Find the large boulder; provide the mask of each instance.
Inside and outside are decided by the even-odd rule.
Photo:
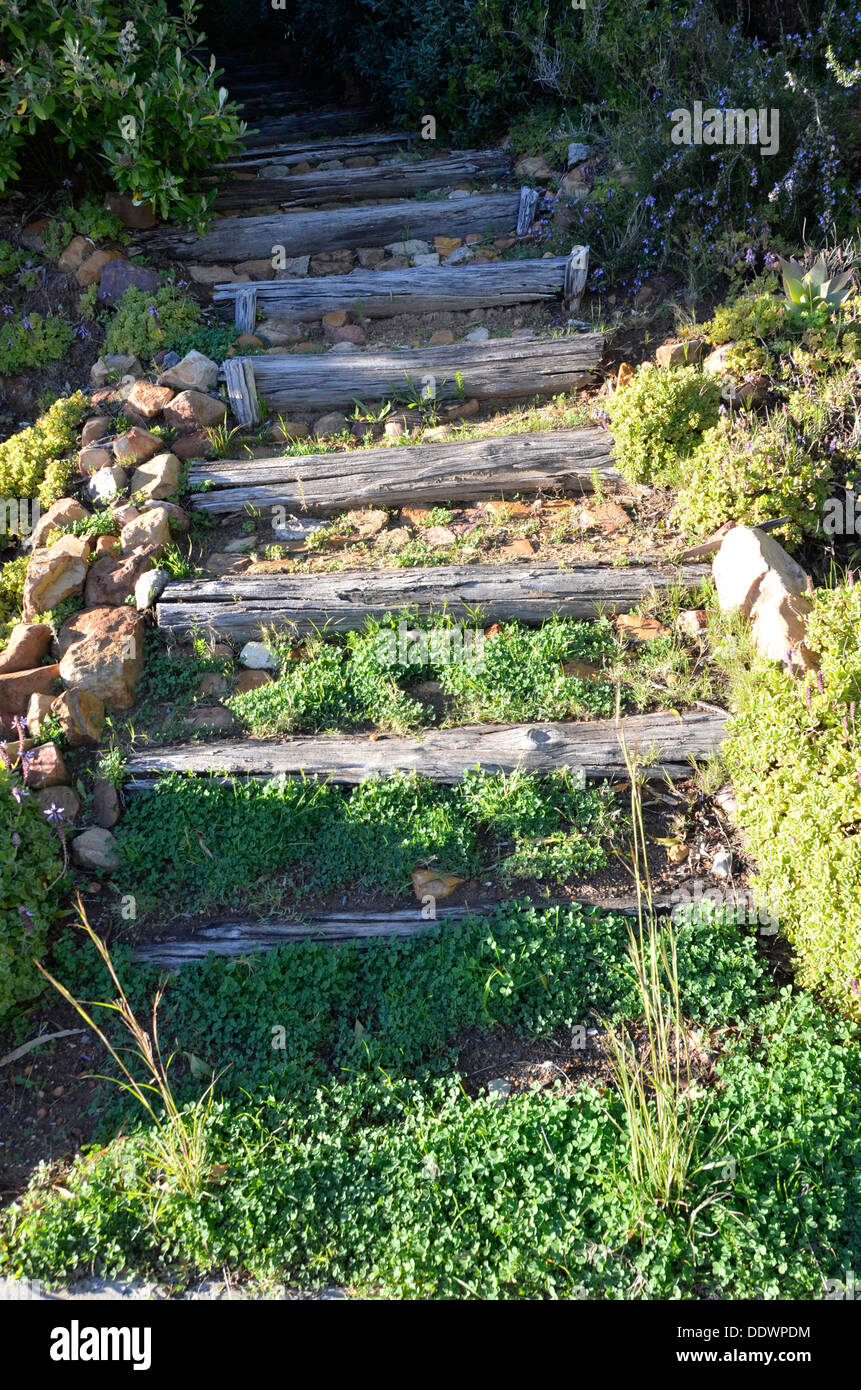
[[[155,554],[170,542],[170,519],[166,509],[154,507],[150,510],[142,512],[134,519],[126,523],[122,528],[120,537],[123,553],[128,555],[137,550],[143,550],[150,554]]]
[[[144,462],[163,451],[164,441],[157,435],[137,427],[134,427],[113,441],[113,452],[117,461],[125,465]]]
[[[735,526],[726,535],[714,559],[712,568],[719,606],[723,612],[740,612],[751,620],[754,647],[759,654],[771,660],[806,667],[816,666],[816,657],[805,644],[806,623],[811,607],[806,594],[809,583],[807,574],[770,535],[755,527]]]
[[[164,408],[163,417],[166,423],[181,432],[193,432],[218,425],[224,422],[227,412],[227,408],[224,402],[210,395],[195,389],[188,389],[175,396],[171,402]]]
[[[22,617],[28,622],[55,607],[65,599],[81,592],[86,581],[88,558],[92,547],[88,538],[66,535],[51,545],[34,552],[29,561],[22,600]]]
[[[133,706],[143,666],[143,646],[145,617],[128,606],[92,608],[74,616],[62,629],[59,640],[61,655],[58,672],[66,685],[98,696],[109,709],[127,709]]]
[[[121,866],[116,839],[109,830],[99,827],[90,827],[72,840],[71,848],[73,861],[79,867],[91,870],[103,870],[114,873]]]
[[[34,789],[69,783],[69,777],[61,754],[55,743],[50,742],[25,752],[23,759],[23,773],[25,785]]]
[[[136,380],[125,393],[125,404],[146,420],[155,419],[173,399],[174,393],[169,387],[157,385],[143,380]]]
[[[53,664],[24,670],[0,674],[0,721],[8,727],[13,717],[26,715],[30,699],[33,694],[53,694],[54,684],[60,674],[57,664]]]

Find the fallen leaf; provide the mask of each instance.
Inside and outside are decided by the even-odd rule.
[[[619,633],[636,643],[643,643],[672,635],[669,628],[654,618],[633,614],[621,614],[616,617],[616,626]]]
[[[411,875],[415,896],[420,901],[426,896],[431,896],[437,898],[444,898],[451,895],[460,886],[465,882],[464,878],[456,875],[426,868],[413,870]]]

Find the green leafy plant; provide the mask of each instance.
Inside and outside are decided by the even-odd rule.
[[[606,407],[614,437],[619,467],[629,481],[672,485],[680,480],[683,464],[697,446],[704,431],[717,423],[721,394],[720,382],[692,367],[659,369],[644,363],[627,384],[608,398]]]
[[[15,1011],[41,993],[41,982],[33,960],[44,952],[48,932],[59,906],[59,884],[64,872],[63,823],[57,809],[44,813],[30,791],[22,785],[8,755],[4,755],[0,770],[0,817],[2,824],[0,835],[0,1024],[7,1025]]]
[[[56,317],[46,319],[34,311],[6,321],[0,327],[0,374],[14,374],[62,358],[68,349],[74,335],[74,329],[60,318]]]
[[[21,498],[38,497],[40,504],[46,506],[63,495],[74,468],[74,462],[66,456],[74,449],[80,424],[90,409],[89,401],[80,391],[71,396],[58,399],[36,423],[0,444],[0,496]]]
[[[216,357],[223,357],[235,339],[235,333],[229,328],[211,328],[204,322],[200,305],[179,286],[167,284],[151,295],[133,286],[125,291],[107,327],[104,349],[107,354],[132,354],[147,362],[160,350],[172,349],[183,355],[193,348]]]
[[[852,290],[852,273],[848,271],[832,275],[825,258],[821,256],[807,269],[796,261],[779,258],[784,289],[792,314],[802,322],[828,316],[842,304]]]

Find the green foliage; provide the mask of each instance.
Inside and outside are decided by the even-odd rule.
[[[702,326],[702,332],[709,342],[719,346],[730,343],[735,345],[726,355],[727,374],[740,381],[750,373],[771,370],[780,354],[790,347],[790,338],[784,304],[772,293],[747,292],[727,301],[716,309],[711,319]]]
[[[730,518],[750,525],[784,516],[791,518],[781,534],[793,542],[819,531],[823,506],[828,493],[832,470],[829,461],[820,459],[801,445],[792,422],[780,414],[761,424],[742,417],[725,417],[716,427],[707,431],[685,465],[685,480],[672,515],[681,528],[696,535],[710,533]]]
[[[0,190],[17,178],[32,147],[62,141],[69,155],[107,169],[121,192],[155,206],[160,215],[203,223],[208,201],[198,190],[211,165],[234,152],[243,128],[223,89],[217,89],[213,64],[205,68],[193,52],[202,37],[195,33],[196,0],[182,0],[178,15],[172,14],[164,0],[146,0],[129,20],[117,0],[9,0],[0,16],[0,43],[7,58],[0,86]]]
[[[89,411],[89,402],[80,391],[71,396],[58,399],[36,423],[0,444],[0,495],[20,499],[37,497],[43,507],[63,496],[74,465],[66,456],[75,447],[79,425]]]
[[[211,328],[203,322],[201,307],[196,300],[177,286],[170,284],[162,287],[153,296],[133,286],[126,290],[108,324],[104,348],[107,354],[135,354],[143,361],[149,361],[159,350],[174,350],[183,355],[193,348],[220,359],[235,340],[235,333],[227,327]]]
[[[53,317],[46,319],[34,312],[17,318],[7,319],[0,327],[0,373],[10,375],[63,358],[74,336],[73,328],[60,318]]]
[[[15,249],[7,240],[0,240],[0,284],[8,279],[26,263],[29,254],[25,251]]]
[[[64,866],[57,832],[49,823],[30,792],[20,786],[14,774],[0,764],[0,935],[0,1026],[5,1026],[17,1008],[41,993],[42,981],[32,961],[44,953],[48,931],[58,905],[58,885]]]
[[[629,481],[672,485],[680,480],[682,463],[690,456],[704,431],[717,423],[721,389],[718,381],[693,367],[662,369],[644,363],[627,384],[609,397],[606,406],[614,436],[616,457],[621,470]]]
[[[830,274],[825,257],[819,257],[807,270],[797,262],[780,258],[784,289],[790,306],[790,311],[799,321],[804,322],[826,319],[841,305],[852,290],[852,272],[844,272],[834,275]]]
[[[77,206],[70,202],[59,208],[56,215],[50,222],[43,233],[44,253],[49,260],[57,261],[74,236],[84,236],[94,244],[110,241],[124,243],[129,241],[130,235],[121,219],[105,208],[102,202],[95,198],[83,198]],[[94,300],[98,286],[89,286],[81,298],[91,295]]]
[[[25,554],[0,565],[0,643],[5,644],[13,627],[20,619],[23,594],[29,560],[29,556]]]
[[[459,875],[493,872],[507,882],[527,873],[553,883],[606,862],[602,842],[610,830],[606,794],[599,789],[578,789],[565,771],[546,779],[523,774],[496,776],[475,772],[451,788],[408,774],[368,779],[349,793],[331,784],[292,779],[218,785],[174,775],[162,781],[153,793],[134,798],[119,834],[125,883],[151,903],[194,895],[199,908],[299,899],[347,888],[405,895],[412,869],[428,862]]]
[[[861,767],[856,712],[861,700],[861,586],[843,584],[833,590],[816,590],[806,641],[821,658],[820,674],[794,678],[784,667],[756,661],[735,692],[736,715],[731,724],[724,757],[738,798],[741,821],[768,900],[778,906],[781,929],[794,946],[803,983],[821,992],[847,1016],[861,1021],[861,941],[856,890],[861,877]]]

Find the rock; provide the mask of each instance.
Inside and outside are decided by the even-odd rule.
[[[184,532],[189,531],[189,517],[183,508],[172,502],[157,500],[149,500],[141,504],[140,512],[135,512],[135,515],[158,509],[166,514],[172,527]],[[134,519],[129,515],[128,520]]]
[[[108,779],[99,776],[94,782],[93,792],[92,815],[96,825],[104,829],[112,829],[120,817],[120,800],[118,791]]]
[[[50,712],[54,697],[53,693],[49,694],[33,693],[28,703],[25,719],[28,731],[34,737],[38,736],[42,722]]]
[[[278,660],[276,654],[265,643],[250,641],[243,646],[239,654],[239,663],[248,669],[259,670],[277,670]]]
[[[113,555],[118,551],[119,545],[118,539],[115,535],[109,534],[103,534],[96,539],[96,543],[95,550],[96,556]]]
[[[385,252],[384,248],[358,248],[357,253],[357,257],[360,267],[367,269],[371,269],[380,263],[385,259]]]
[[[436,251],[442,255],[447,256],[462,245],[461,239],[452,237],[443,236],[433,237],[433,245]]]
[[[334,329],[327,335],[333,343],[340,345],[348,345],[363,346],[367,341],[367,336],[363,328],[358,325],[347,324],[342,327]]]
[[[387,529],[379,536],[379,544],[381,548],[395,552],[402,551],[409,543],[411,538],[409,530],[405,527]]]
[[[731,851],[722,848],[718,850],[713,859],[711,867],[711,873],[716,876],[726,878],[731,875],[733,859]]]
[[[158,378],[158,384],[182,391],[188,390],[205,391],[217,384],[219,365],[197,350],[192,350],[175,365],[162,372]]]
[[[32,694],[53,695],[55,682],[59,676],[58,665],[52,664],[7,673],[0,675],[0,722],[9,727],[13,717],[25,717]]]
[[[112,424],[111,419],[106,416],[95,416],[87,420],[82,427],[82,447],[106,437],[110,431]]]
[[[85,746],[96,746],[100,743],[104,727],[105,715],[104,703],[100,697],[90,692],[74,689],[69,689],[53,701],[52,710],[70,747]]]
[[[384,434],[388,437],[397,439],[403,435],[410,433],[412,425],[415,421],[410,421],[404,413],[399,412],[391,415],[384,421]]]
[[[305,331],[304,326],[283,318],[269,318],[255,328],[255,334],[266,347],[282,347],[297,343],[304,337]]]
[[[714,801],[730,821],[736,821],[738,814],[738,805],[735,793],[731,783],[725,783],[714,795]]]
[[[155,419],[171,401],[174,397],[174,392],[170,387],[156,385],[143,379],[135,381],[125,395],[126,404],[147,421]]]
[[[146,294],[153,295],[160,289],[165,282],[163,276],[153,269],[136,265],[121,256],[103,265],[99,279],[98,300],[113,305],[117,304],[128,288],[133,286]]]
[[[519,159],[515,165],[515,175],[522,179],[531,179],[537,182],[549,182],[553,176],[553,169],[542,156],[531,156]]]
[[[595,525],[606,535],[613,534],[630,525],[631,520],[628,514],[621,505],[613,501],[605,501],[590,510]]]
[[[279,279],[308,275],[310,264],[310,254],[306,254],[293,257],[286,257],[283,265],[280,269],[276,268],[274,278]]]
[[[128,476],[125,470],[115,463],[114,465],[101,468],[91,475],[87,482],[85,490],[89,500],[105,505],[115,499],[128,485]]]
[[[422,868],[412,870],[411,877],[415,896],[420,901],[427,895],[437,898],[444,898],[449,896],[457,890],[466,880],[460,876],[434,869]]]
[[[207,435],[200,430],[192,433],[178,437],[171,446],[174,454],[182,461],[187,461],[193,459],[204,460],[211,447],[211,443]]]
[[[89,445],[80,451],[78,458],[78,472],[87,478],[102,469],[112,465],[114,457],[111,449],[98,445]]]
[[[323,521],[297,517],[292,515],[286,517],[284,521],[272,521],[272,530],[278,541],[300,547],[304,545],[310,534],[325,527],[327,523]]]
[[[181,472],[181,462],[174,453],[163,453],[153,457],[134,471],[129,485],[132,496],[143,494],[146,499],[154,501],[168,498],[178,488]]]
[[[159,551],[170,542],[170,533],[169,514],[162,508],[155,508],[141,512],[139,516],[122,527],[120,538],[123,554],[128,555],[142,547],[150,554]]]
[[[457,420],[469,418],[479,413],[480,407],[480,402],[474,398],[464,402],[460,402],[443,408],[441,412],[442,417],[447,420]]]
[[[23,246],[30,250],[44,252],[46,248],[45,235],[53,225],[50,218],[41,218],[32,221],[24,226],[21,232],[21,241]]]
[[[351,341],[335,342],[329,350],[329,354],[346,355],[358,353],[360,349],[358,345]],[[348,328],[343,330],[337,330],[340,332],[347,332],[352,331]]]
[[[58,259],[57,267],[62,273],[75,274],[84,261],[93,253],[94,243],[86,237],[79,235],[73,237]]]
[[[35,552],[30,558],[23,592],[22,613],[25,622],[30,622],[40,614],[49,611],[65,599],[81,592],[87,577],[87,563],[92,544],[86,538],[67,535],[52,544]]]
[[[231,267],[214,265],[189,264],[186,268],[191,279],[195,283],[209,286],[219,283],[228,283],[234,281],[234,275]]]
[[[201,677],[197,689],[198,697],[220,698],[226,694],[228,689],[228,684],[225,676],[218,672],[205,672]]]
[[[104,555],[93,563],[88,574],[85,590],[85,601],[88,608],[122,605],[134,592],[139,579],[153,568],[153,559],[147,550],[137,550],[123,559],[110,555]]]
[[[787,597],[800,597],[807,591],[808,575],[769,534],[755,527],[736,525],[731,528],[724,537],[712,565],[712,572],[720,608],[724,612],[740,611],[749,618],[760,594],[762,582],[767,573],[772,572]]]
[[[68,783],[69,777],[60,751],[52,741],[25,753],[23,758],[24,784],[30,788],[39,789]]]
[[[234,264],[234,272],[238,275],[248,275],[254,280],[272,280],[275,276],[275,270],[272,264],[271,258],[256,258]]]
[[[310,257],[309,268],[314,275],[336,275],[349,273],[353,260],[352,250],[342,249],[314,255]]]
[[[571,142],[568,147],[567,162],[569,168],[586,162],[591,156],[591,147],[585,143],[577,142]]]
[[[393,256],[378,264],[375,268],[376,272],[380,272],[409,269],[410,265],[410,259],[406,256]]]
[[[74,616],[61,630],[59,673],[66,685],[98,695],[108,708],[123,710],[133,706],[143,664],[143,639],[145,618],[127,605],[117,607],[105,607],[90,609]]]
[[[164,450],[164,441],[158,436],[138,427],[134,427],[114,440],[112,445],[114,456],[119,463],[128,464],[144,462]]]
[[[438,252],[430,252],[423,254],[417,254],[412,256],[412,265],[417,268],[424,267],[437,267],[440,263],[440,256]]]
[[[243,694],[272,682],[272,677],[269,672],[263,669],[247,669],[239,674],[235,687],[235,694]]]
[[[336,436],[349,430],[349,424],[345,417],[339,412],[330,412],[318,418],[314,425],[314,435],[318,439]]]
[[[273,423],[267,431],[268,437],[275,442],[287,442],[307,438],[310,433],[310,426],[304,421],[284,419]]]
[[[37,550],[46,542],[52,530],[61,527],[69,527],[77,521],[85,519],[90,513],[74,498],[62,498],[55,502],[41,515],[32,535],[32,549]]]
[[[477,326],[469,331],[466,335],[465,341],[472,342],[480,342],[487,341],[490,337],[490,332],[485,326]]]
[[[590,195],[592,184],[587,172],[579,167],[575,167],[568,171],[561,180],[559,186],[559,196],[570,201],[586,201]],[[563,225],[567,223],[568,219],[564,218]],[[557,206],[557,213],[561,210]]]
[[[143,376],[143,368],[138,358],[131,354],[108,354],[104,358],[100,357],[90,370],[90,379],[91,385],[97,388],[105,388],[111,379],[117,380],[126,376]]]
[[[219,576],[229,574],[238,574],[247,569],[251,561],[246,557],[238,557],[234,554],[216,551],[212,551],[206,556],[205,569],[212,575]]]
[[[256,537],[253,535],[241,537],[229,543],[225,548],[225,553],[232,554],[244,554],[255,550],[257,545]]]
[[[455,265],[469,262],[474,259],[474,253],[469,246],[461,246],[455,250],[445,258],[445,265]]]
[[[448,527],[436,524],[425,529],[421,538],[428,544],[435,548],[443,548],[455,544],[457,534]]]
[[[684,635],[693,640],[697,639],[707,627],[707,615],[705,609],[697,609],[693,610],[685,610],[677,616],[675,627]]]
[[[264,345],[263,341],[256,335],[252,333],[242,333],[237,337],[235,346],[238,348],[262,348]]]
[[[235,718],[231,711],[220,705],[206,707],[198,707],[186,720],[187,726],[191,729],[202,729],[227,731],[232,730],[235,724]]]
[[[671,368],[699,363],[706,354],[708,347],[707,341],[703,338],[692,338],[684,341],[674,340],[668,340],[657,348],[655,356],[658,366],[662,368]]]
[[[504,1103],[511,1094],[513,1089],[513,1084],[504,1078],[497,1078],[490,1080],[487,1084],[488,1097],[495,1103],[500,1104]]]
[[[346,512],[346,519],[362,538],[370,538],[376,536],[384,529],[388,522],[388,513],[381,509],[358,509]]]
[[[39,666],[51,645],[52,635],[50,625],[43,623],[19,623],[13,627],[6,646],[0,655],[0,675],[26,671]]]
[[[45,814],[54,806],[67,824],[73,825],[80,812],[80,799],[72,786],[56,785],[36,791],[33,799]]]
[[[517,537],[502,548],[502,552],[508,559],[529,559],[535,554],[535,548],[531,541],[525,537]]]
[[[136,518],[140,513],[139,509],[127,502],[121,502],[112,508],[112,513],[117,525],[120,529],[128,522]]]
[[[105,207],[121,220],[126,227],[139,230],[145,230],[153,228],[156,224],[156,214],[152,205],[143,201],[135,203],[130,194],[108,193],[105,198]]]
[[[325,313],[322,317],[322,326],[325,333],[346,326],[350,321],[349,314],[344,310],[336,310]]]
[[[134,587],[135,606],[138,610],[142,611],[152,606],[163,591],[170,577],[168,571],[161,569],[153,569],[141,575]]]
[[[79,266],[75,273],[78,285],[85,288],[92,284],[99,284],[105,266],[111,261],[120,258],[119,252],[101,249],[94,252]]]
[[[671,635],[670,629],[656,619],[651,617],[633,614],[620,614],[615,617],[616,628],[620,635],[626,637],[637,645],[663,638]]]
[[[187,432],[214,427],[224,422],[227,414],[227,408],[224,402],[212,396],[197,390],[187,390],[175,396],[164,409],[163,416],[166,423],[180,431]]]
[[[116,839],[110,830],[100,827],[92,827],[73,838],[71,845],[72,859],[78,867],[90,870],[103,870],[109,872],[114,872],[119,869],[121,862]]]
[[[387,244],[385,249],[392,256],[406,256],[425,255],[430,253],[430,245],[425,241],[413,238]]]

